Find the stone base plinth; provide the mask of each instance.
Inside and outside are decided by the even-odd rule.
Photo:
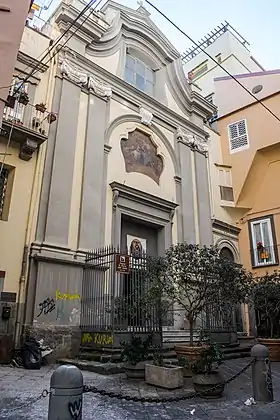
[[[63,326],[35,326],[25,325],[23,329],[23,334],[22,341],[28,336],[35,338],[37,340],[44,339],[44,345],[48,346],[53,349],[52,354],[48,356],[48,361],[51,363],[56,362],[57,358],[68,357],[75,357],[79,352],[81,341],[81,331],[79,327]]]

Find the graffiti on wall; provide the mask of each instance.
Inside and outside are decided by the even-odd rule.
[[[113,337],[111,334],[105,333],[94,333],[92,334],[88,333],[84,333],[82,337],[82,344],[86,344],[105,345],[109,345],[113,344]]]
[[[40,311],[37,316],[37,318],[41,316],[42,314],[45,315],[46,315],[52,312],[55,308],[55,303],[54,299],[50,298],[47,298],[40,302],[38,306]]]
[[[80,300],[80,295],[76,293],[72,294],[68,293],[62,293],[58,290],[56,290],[56,300]]]

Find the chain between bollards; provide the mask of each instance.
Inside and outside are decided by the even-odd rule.
[[[184,396],[159,398],[157,397],[152,398],[152,397],[147,398],[121,394],[122,393],[116,393],[111,391],[101,390],[96,387],[88,385],[84,385],[84,393],[93,392],[91,393],[97,394],[111,398],[135,402],[157,404],[161,403],[176,402],[202,397],[215,390],[229,383],[245,372],[248,368],[254,364],[255,360],[253,358],[249,363],[238,372],[226,380],[219,383],[203,392],[197,393],[195,392]]]

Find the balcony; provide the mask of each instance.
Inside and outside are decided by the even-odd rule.
[[[251,250],[252,267],[256,268],[259,267],[274,265],[278,265],[279,264],[278,253],[278,246],[266,246],[264,247],[259,247]]]
[[[31,159],[33,154],[40,146],[43,143],[47,140],[49,131],[50,124],[56,120],[55,114],[48,112],[43,105],[44,104],[37,105],[18,103],[13,106],[13,102],[10,106],[6,106],[4,110],[2,128],[0,135],[3,137],[9,137],[12,129],[11,140],[20,144],[20,148],[19,157],[24,160],[27,161]]]

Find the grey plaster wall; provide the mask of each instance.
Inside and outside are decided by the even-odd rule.
[[[58,326],[62,325],[79,326],[80,322],[81,306],[82,280],[83,268],[78,266],[39,261],[38,264],[38,272],[34,311],[33,320],[33,324],[37,326],[42,326],[53,325]]]
[[[49,134],[47,144],[47,149],[45,159],[43,176],[40,199],[38,218],[37,223],[36,236],[36,240],[40,242],[44,242],[47,214],[50,188],[54,154],[56,133],[57,131],[57,122],[53,122],[50,126]],[[61,97],[62,81],[60,78],[56,77],[52,109],[53,112],[57,113],[59,112]]]
[[[192,170],[191,153],[193,153],[190,148],[180,141],[179,144],[179,150],[181,169],[181,199],[182,205],[180,210],[182,221],[182,241],[186,241],[187,243],[192,244],[196,243],[194,209],[193,186],[193,177]]]
[[[207,166],[207,158],[203,155],[195,151],[195,168],[196,178],[198,213],[198,217],[199,231],[200,243],[203,245],[209,245],[213,244],[213,236],[210,204],[209,187],[208,173]]]
[[[104,140],[106,125],[106,114],[107,101],[97,97],[90,93],[88,99],[88,111],[85,152],[82,196],[80,225],[79,248],[84,249],[91,249],[99,246],[102,242],[103,225],[102,210],[103,181],[104,173]]]
[[[80,88],[63,78],[62,85],[60,107],[56,137],[56,141],[53,162],[52,175],[49,198],[45,240],[50,243],[67,247],[68,243],[69,224],[72,189],[74,164],[78,120],[80,96]]]

